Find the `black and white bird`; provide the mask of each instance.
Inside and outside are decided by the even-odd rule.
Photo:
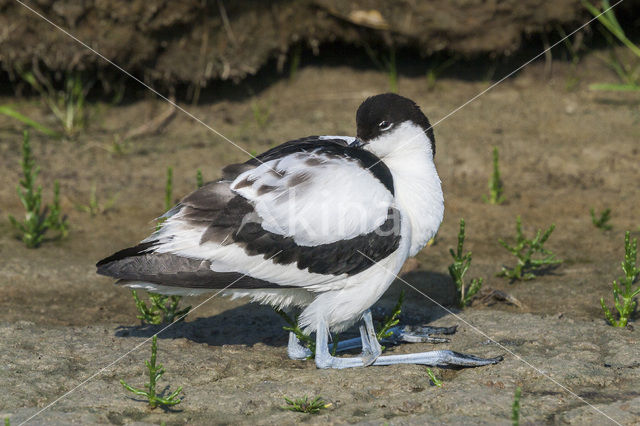
[[[221,179],[207,184],[187,196],[165,214],[162,227],[136,246],[122,250],[98,262],[97,273],[119,279],[118,284],[164,294],[193,295],[224,289],[224,294],[287,309],[301,308],[299,323],[307,333],[316,332],[316,365],[320,368],[337,368],[404,363],[435,365],[477,366],[499,362],[501,357],[486,359],[449,351],[436,351],[404,355],[382,356],[369,309],[387,290],[408,257],[416,255],[436,233],[443,219],[444,205],[441,183],[434,164],[435,140],[429,121],[413,101],[395,94],[382,94],[365,99],[356,113],[357,137],[313,136],[286,142],[244,163],[224,167]],[[361,319],[359,344],[363,350],[361,357],[341,358],[330,355],[328,331],[341,332]],[[305,359],[310,353],[291,332],[288,349],[290,358]],[[401,340],[402,328],[394,331]]]

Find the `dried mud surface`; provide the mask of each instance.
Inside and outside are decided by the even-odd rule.
[[[474,255],[469,277],[485,276],[485,286],[507,292],[522,303],[522,308],[499,303],[488,306],[478,303],[463,311],[448,312],[398,282],[380,302],[384,308],[393,304],[401,287],[408,293],[403,321],[460,326],[450,343],[437,346],[484,356],[505,355],[505,361],[495,366],[463,370],[433,369],[444,382],[443,388],[431,387],[423,366],[401,366],[320,372],[312,363],[287,360],[282,320],[269,308],[214,298],[195,310],[184,324],[174,326],[159,337],[159,359],[167,369],[160,385],[184,386],[185,400],[172,412],[153,411],[130,397],[118,384],[120,377],[137,386],[144,384],[143,361],[148,357],[149,343],[142,345],[35,418],[33,424],[105,423],[122,424],[326,423],[421,424],[425,423],[508,424],[515,386],[522,386],[522,421],[526,423],[605,424],[610,421],[599,411],[623,424],[636,424],[640,415],[639,373],[640,339],[638,328],[617,330],[605,324],[599,305],[601,295],[611,304],[610,282],[619,275],[625,229],[639,237],[640,103],[633,95],[593,93],[586,86],[610,75],[597,59],[589,56],[576,71],[558,62],[548,78],[543,64],[534,64],[435,126],[438,167],[445,191],[446,215],[435,245],[420,253],[406,279],[443,304],[451,304],[452,284],[448,279],[449,249],[455,244],[459,217],[467,220],[467,247]],[[70,238],[29,251],[15,238],[7,219],[0,220],[0,382],[5,390],[0,401],[0,416],[20,423],[144,341],[154,330],[138,328],[130,293],[95,275],[94,261],[146,236],[162,209],[166,166],[173,166],[176,198],[194,189],[196,168],[201,168],[206,179],[217,178],[221,165],[242,160],[246,155],[180,113],[162,132],[125,143],[123,154],[110,154],[113,142],[130,130],[165,112],[167,105],[150,99],[117,106],[92,105],[88,129],[72,141],[52,141],[33,133],[32,142],[46,198],[50,196],[53,178],[61,181],[62,203],[71,223]],[[387,90],[387,76],[377,71],[315,66],[302,68],[297,79],[277,81],[251,99],[222,100],[186,108],[249,151],[262,151],[275,144],[307,134],[353,134],[355,110],[364,97]],[[494,274],[513,261],[496,240],[514,235],[515,216],[521,214],[526,234],[555,222],[557,227],[547,245],[565,262],[551,273],[529,282],[511,284]],[[399,92],[416,100],[434,123],[489,86],[490,82],[441,79],[430,90],[425,77],[400,76]],[[21,127],[0,116],[0,216],[22,214],[14,186],[17,181]],[[507,202],[499,207],[483,203],[493,146],[499,147]],[[282,410],[283,396],[300,397],[304,395],[322,396],[333,405],[315,417]],[[101,201],[118,194],[112,211],[92,217],[73,208],[78,203],[86,204],[94,181]],[[55,124],[36,100],[3,99],[39,121]],[[601,232],[592,226],[588,208],[612,208],[612,231]],[[403,345],[389,349],[393,354],[431,349],[429,344]],[[261,127],[254,118],[255,105],[268,112],[267,124]],[[188,299],[194,306],[206,298]],[[567,91],[567,81],[579,81]]]

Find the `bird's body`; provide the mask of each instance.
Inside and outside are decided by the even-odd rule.
[[[209,183],[186,197],[165,215],[166,219],[159,230],[135,247],[121,251],[98,263],[98,273],[121,279],[120,284],[166,294],[195,294],[220,290],[233,297],[245,297],[280,308],[302,307],[299,323],[307,331],[325,335],[328,329],[341,331],[353,324],[383,295],[408,257],[416,254],[436,233],[443,217],[444,207],[440,181],[433,160],[435,145],[429,122],[414,102],[396,95],[386,94],[370,98],[357,110],[358,138],[324,136],[303,138],[285,143],[242,164],[225,167],[221,180]]]

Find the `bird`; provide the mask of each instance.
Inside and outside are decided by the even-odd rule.
[[[434,161],[436,149],[434,133],[429,120],[414,101],[394,93],[384,93],[366,98],[356,111],[356,136],[310,136],[285,142],[245,162],[224,167],[221,178],[208,183],[186,196],[162,216],[162,225],[147,238],[98,262],[96,273],[118,279],[118,285],[169,295],[193,295],[222,290],[224,295],[270,305],[278,309],[300,309],[299,324],[306,334],[315,333],[315,363],[318,368],[345,368],[410,363],[437,366],[473,367],[497,363],[502,357],[483,358],[447,350],[384,356],[375,332],[370,308],[385,292],[398,274],[406,259],[417,254],[437,232],[445,214],[443,192]],[[329,333],[343,331],[361,320],[360,337],[338,345],[338,349],[362,346],[361,356],[343,357],[332,355]],[[290,332],[287,352],[291,359],[306,359],[311,352]],[[393,332],[400,341],[423,341],[427,336],[418,332],[396,327]]]

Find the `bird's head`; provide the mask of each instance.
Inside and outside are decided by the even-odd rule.
[[[370,97],[363,102],[358,109],[356,114],[357,132],[356,144],[360,145],[382,158],[402,147],[421,142],[430,144],[431,152],[435,156],[435,141],[433,131],[427,118],[416,103],[409,99],[393,93],[386,93]]]

